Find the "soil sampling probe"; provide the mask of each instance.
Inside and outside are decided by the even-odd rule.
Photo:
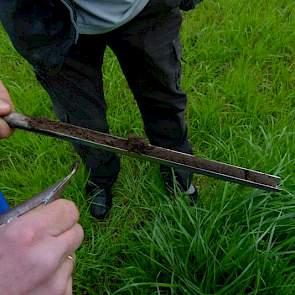
[[[223,180],[247,185],[269,191],[281,191],[279,185],[280,181],[279,177],[236,166],[231,165],[198,157],[191,155],[155,146],[148,143],[143,139],[134,136],[130,136],[126,139],[76,126],[69,124],[41,118],[32,118],[16,112],[14,112],[4,118],[11,127],[43,134],[62,139],[68,140],[100,149],[118,153],[119,154],[145,159],[151,161],[158,162],[165,165],[177,168],[186,169],[195,173],[217,178]]]

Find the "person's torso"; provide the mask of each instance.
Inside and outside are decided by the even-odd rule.
[[[121,26],[129,21],[142,11],[149,1],[150,0],[74,0],[77,17],[76,25],[80,34],[100,34],[108,32]]]
[[[48,0],[44,1],[36,0],[0,0],[0,20],[7,33],[8,33],[14,46],[21,55],[33,66],[36,71],[43,71],[47,73],[54,74],[60,69],[67,54],[70,49],[77,40],[79,35],[77,31],[77,20],[80,26],[81,31],[84,18],[87,29],[92,28],[92,34],[107,32],[119,27],[138,15],[145,7],[158,12],[162,10],[169,10],[178,7],[185,10],[192,9],[200,0]],[[77,13],[79,16],[79,22],[77,19]]]

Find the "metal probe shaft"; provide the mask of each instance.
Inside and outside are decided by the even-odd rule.
[[[279,185],[280,179],[279,177],[236,166],[222,163],[167,149],[151,145],[137,138],[131,138],[125,139],[107,134],[60,122],[57,122],[46,119],[34,118],[28,117],[18,113],[13,113],[4,118],[12,128],[18,128],[59,138],[68,140],[100,149],[157,162],[169,166],[182,169],[186,169],[192,172],[209,176],[224,180],[248,185],[254,187],[270,191],[280,191]]]

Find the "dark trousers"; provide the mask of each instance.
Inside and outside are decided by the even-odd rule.
[[[184,116],[187,98],[180,88],[181,63],[181,44],[179,38],[179,33],[181,22],[181,14],[178,7],[158,5],[164,1],[152,0],[140,14],[127,24],[111,32],[100,35],[81,35],[77,44],[72,47],[60,71],[52,76],[42,73],[37,73],[37,78],[50,95],[56,113],[60,120],[84,127],[103,132],[110,132],[106,118],[106,104],[103,91],[102,70],[103,57],[106,46],[110,47],[116,55],[142,115],[146,134],[152,144],[187,153],[192,152],[187,136],[187,127]],[[118,175],[120,166],[119,159],[115,154],[80,145],[74,144],[74,147],[90,171],[90,181],[104,188],[112,186]],[[175,170],[174,174],[182,189],[186,190],[191,181],[191,174],[181,170]],[[171,185],[171,168],[160,167],[167,180]]]

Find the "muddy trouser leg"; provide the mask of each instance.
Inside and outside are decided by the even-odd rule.
[[[40,72],[36,73],[37,78],[48,93],[52,101],[54,110],[60,120],[83,127],[103,132],[108,132],[109,130],[106,118],[106,104],[104,98],[101,68],[105,49],[105,42],[98,36],[84,36],[80,36],[78,44],[74,45],[68,55],[60,72],[52,76]],[[102,151],[78,144],[73,144],[74,148],[80,156],[90,172],[89,181],[103,188],[109,188],[113,184],[117,177],[120,167],[119,159],[112,153]]]
[[[181,65],[180,61],[181,57],[181,45],[179,37],[179,31],[182,19],[179,9],[171,9],[158,14],[155,9],[150,11],[148,6],[145,10],[129,23],[118,30],[114,31],[109,45],[117,56],[123,71],[133,92],[135,98],[140,109],[144,124],[146,133],[151,143],[155,145],[191,154],[192,150],[191,146],[188,141],[187,132],[187,126],[184,115],[187,101],[187,97],[180,87]],[[172,169],[162,165],[161,171],[168,186],[173,187],[173,173],[178,183],[183,191],[187,190],[191,183],[192,177],[192,173],[176,168],[172,174]]]

